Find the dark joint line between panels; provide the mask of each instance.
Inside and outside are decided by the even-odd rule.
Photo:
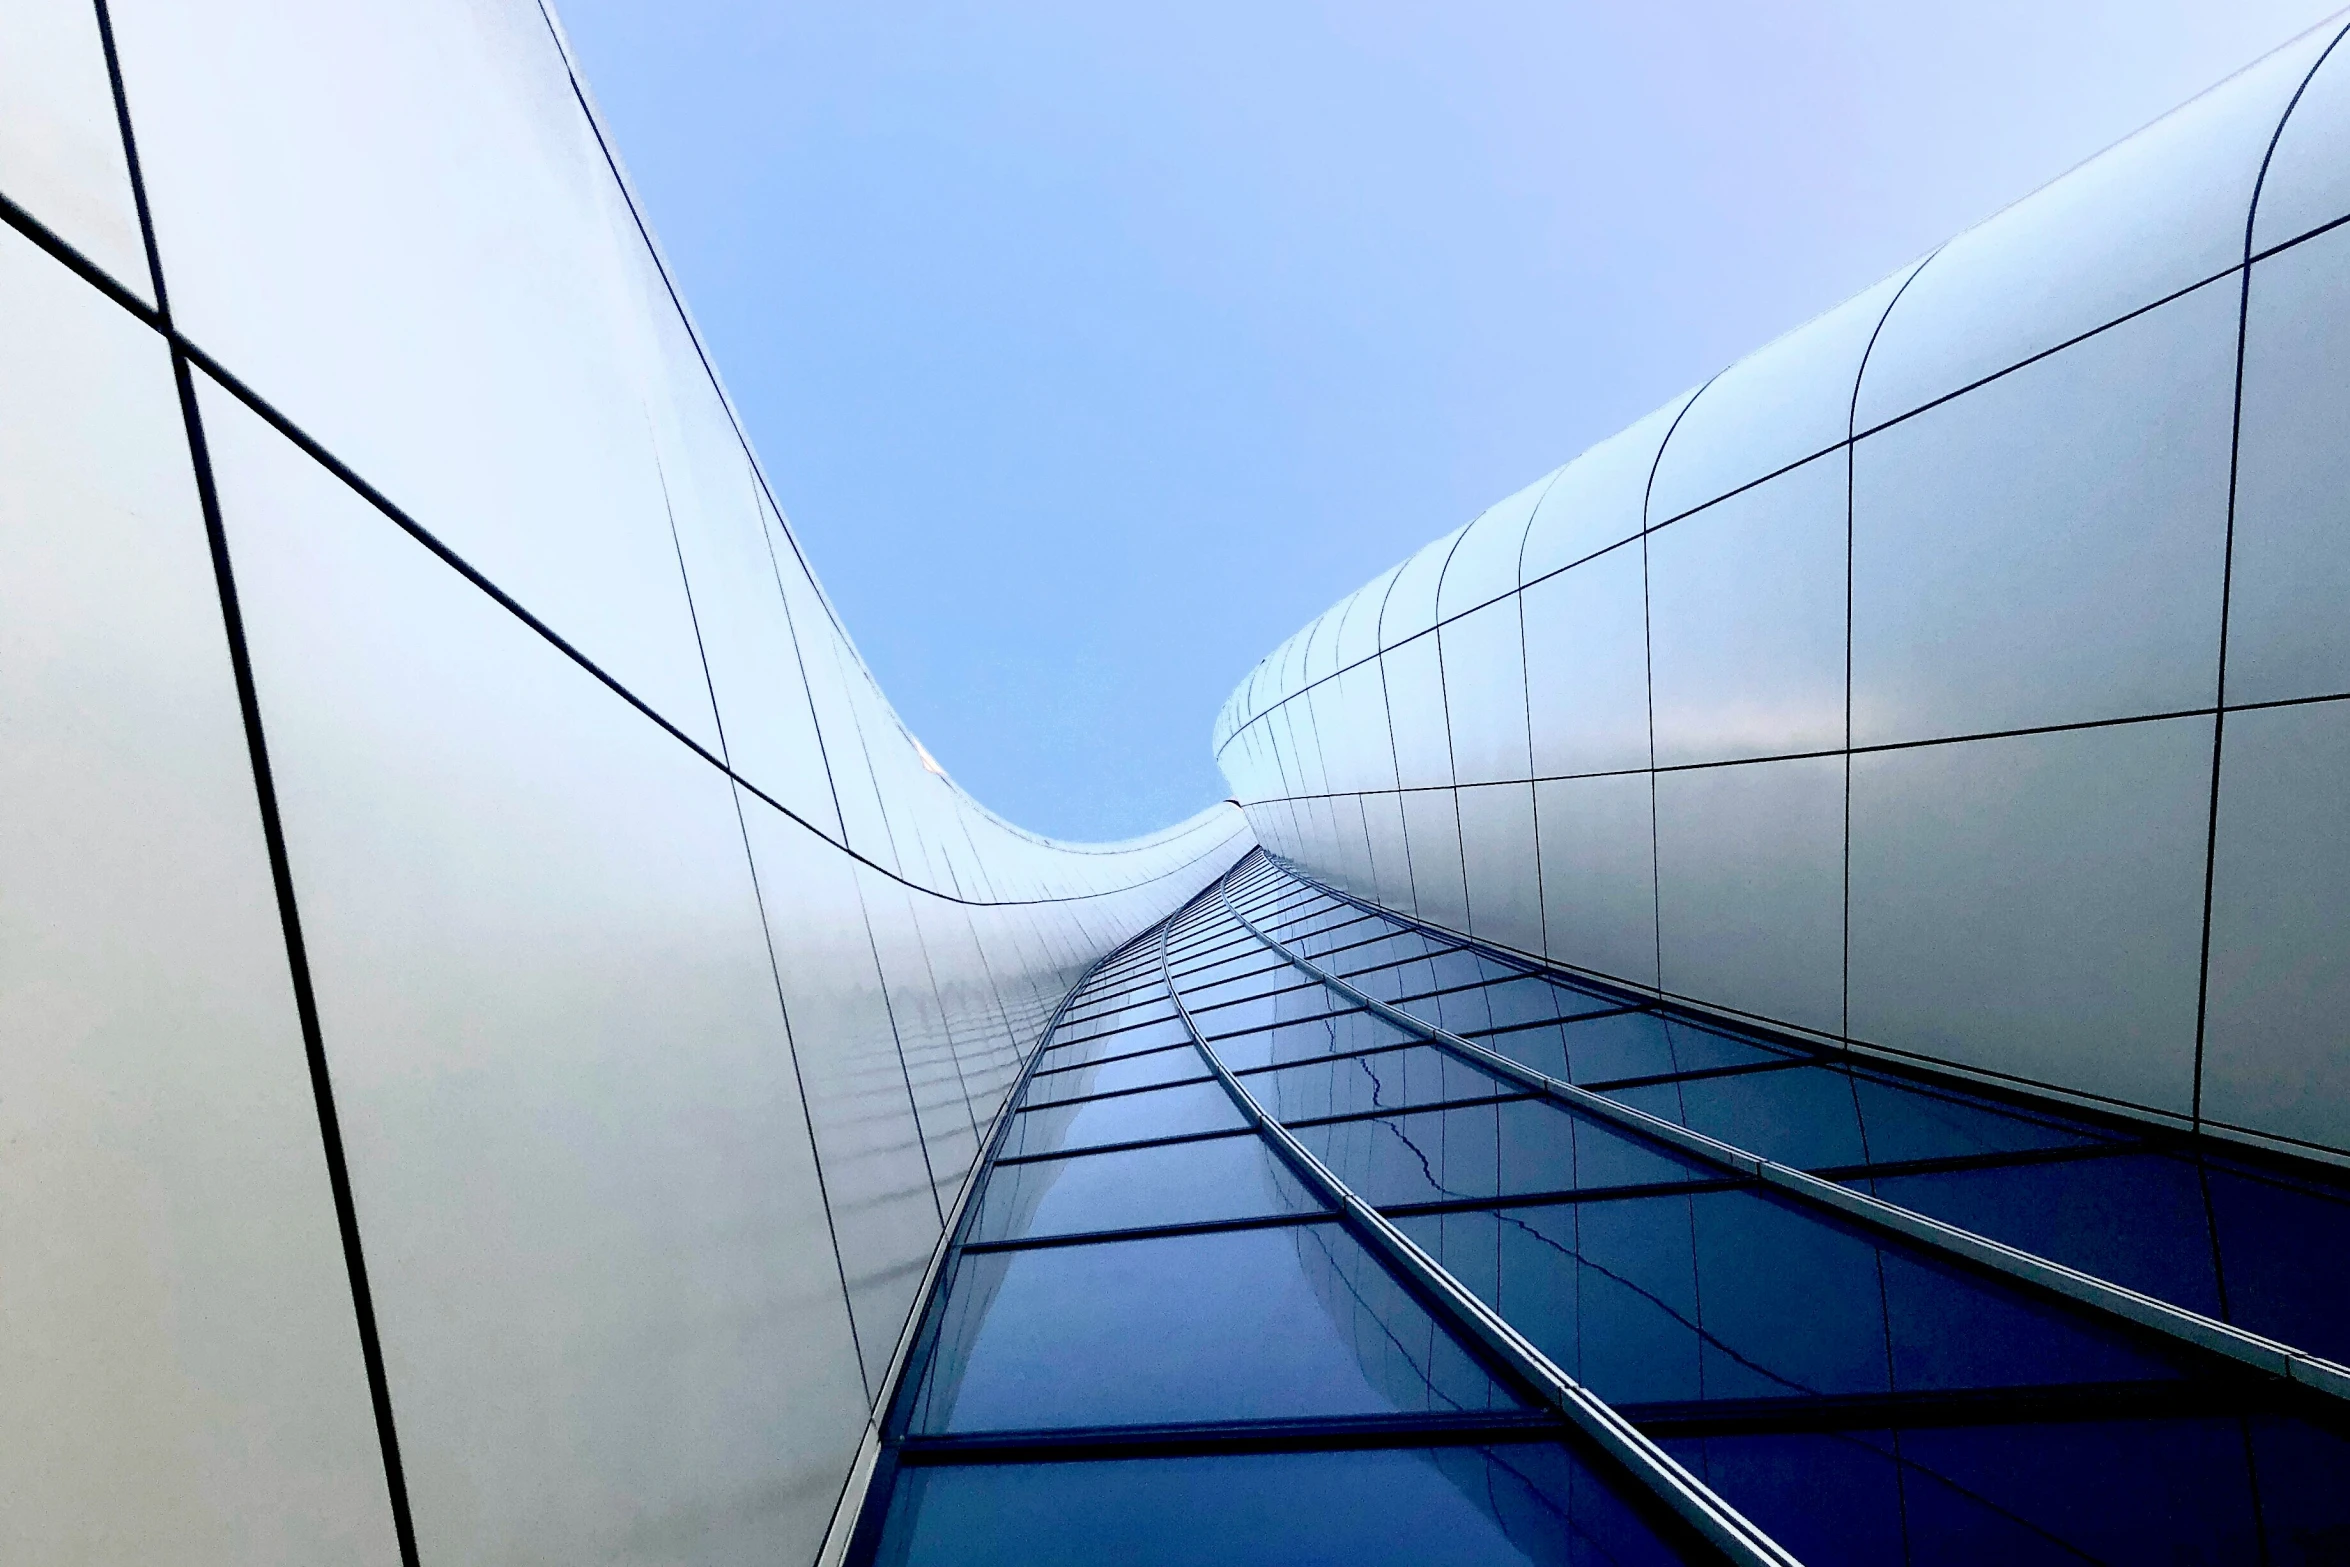
[[[1570,1430],[1548,1410],[1523,1414],[1425,1415],[1218,1424],[1087,1428],[906,1437],[900,1447],[901,1461],[909,1465],[981,1464],[1374,1449],[1558,1441]]]
[[[184,358],[368,504],[604,686],[715,769],[788,819],[868,868],[909,889],[971,907],[1018,907],[1087,902],[1133,889],[1010,900],[984,900],[963,897],[913,881],[827,833],[744,776],[637,695],[408,514],[212,356],[177,330],[163,314],[136,296],[5,195],[0,195],[0,219],[168,341]],[[1167,871],[1158,880],[1177,875],[1219,851],[1220,844]]]
[[[1156,1082],[1057,1099],[1031,1100],[1020,1105],[1015,1114],[1029,1114],[1085,1105],[1217,1081],[1213,1076],[1204,1075]]]
[[[1044,1151],[1036,1153],[1002,1154],[994,1160],[991,1167],[1036,1163],[1060,1159],[1097,1156],[1237,1137],[1255,1135],[1247,1126],[1172,1134],[1157,1137]]]
[[[1702,1195],[1722,1191],[1763,1189],[1753,1178],[1724,1177],[1716,1179],[1690,1179],[1652,1183],[1375,1205],[1382,1216],[1395,1220],[1477,1213],[1509,1214],[1524,1210],[1659,1197]],[[998,1238],[967,1242],[959,1249],[966,1254],[1001,1253],[1305,1226],[1341,1221],[1345,1215],[1334,1209],[1311,1210]]]

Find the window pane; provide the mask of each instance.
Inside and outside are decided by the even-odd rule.
[[[1503,1446],[1276,1454],[906,1469],[900,1474],[878,1560],[887,1567],[1160,1567],[1211,1562],[1227,1567],[1395,1561],[1430,1567],[1489,1567],[1522,1563],[1663,1564],[1684,1560],[1572,1453],[1547,1443]]]
[[[1514,1091],[1514,1087],[1439,1048],[1419,1046],[1330,1061],[1314,1062],[1251,1074],[1242,1084],[1273,1116],[1286,1122],[1376,1110],[1432,1105]]]
[[[1121,1057],[1104,1064],[1041,1071],[1032,1079],[1023,1102],[1023,1108],[1195,1078],[1209,1073],[1198,1052],[1185,1042],[1142,1054]]]
[[[1062,1106],[1052,1106],[1016,1113],[1001,1153],[1005,1157],[1016,1157],[1198,1132],[1241,1128],[1245,1124],[1226,1091],[1216,1082],[1207,1082]]]
[[[1257,1136],[1247,1135],[1119,1152],[999,1166],[983,1191],[973,1233],[974,1240],[991,1241],[1096,1230],[1242,1218],[1316,1210],[1321,1208]]]
[[[1365,1200],[1379,1206],[1601,1187],[1632,1186],[1711,1178],[1719,1172],[1663,1148],[1541,1102],[1524,1100],[1485,1106],[1429,1111],[1300,1129],[1295,1135]]]
[[[1321,1224],[964,1256],[958,1262],[937,1350],[916,1404],[918,1430],[953,1431],[1280,1419],[1521,1408],[1342,1228]]]

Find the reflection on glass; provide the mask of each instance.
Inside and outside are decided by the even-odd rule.
[[[1989,1279],[1930,1264],[1751,1189],[1404,1216],[1397,1223],[1462,1282],[1604,1400],[1621,1405],[1819,1397],[2174,1379],[2176,1368],[2085,1321]]]
[[[1689,1560],[1669,1545],[1581,1460],[1558,1445],[1529,1443],[1498,1446],[1244,1455],[902,1470],[877,1561],[888,1567],[1091,1567],[1161,1567],[1212,1562],[1224,1567],[1288,1567],[1298,1563],[1410,1562],[1422,1567],[1503,1567],[1507,1564],[1663,1564]]]
[[[1213,1081],[1017,1112],[1000,1155],[1018,1157],[1192,1133],[1240,1128],[1244,1123],[1222,1085]]]
[[[1662,1147],[1540,1101],[1522,1099],[1481,1106],[1416,1112],[1298,1129],[1296,1136],[1356,1193],[1379,1206],[1607,1187],[1627,1187],[1712,1178],[1717,1172]]]
[[[916,1430],[949,1431],[1262,1420],[1521,1408],[1523,1403],[1482,1369],[1340,1226],[1316,1224],[962,1256],[952,1282],[937,1347],[916,1402]]]
[[[1447,1052],[1426,1045],[1253,1072],[1242,1084],[1276,1118],[1286,1122],[1379,1110],[1410,1108],[1484,1097],[1512,1091],[1514,1087]]]
[[[998,1166],[982,1195],[971,1239],[982,1242],[1099,1230],[1233,1219],[1316,1210],[1320,1207],[1258,1137],[1241,1135],[1195,1142]]]
[[[1330,1056],[1340,1056],[1410,1041],[1416,1037],[1359,1009],[1340,1012],[1268,1030],[1214,1038],[1218,1056],[1235,1071],[1282,1063],[1308,1061]]]
[[[1102,1064],[1040,1070],[1031,1080],[1024,1098],[1024,1106],[1035,1106],[1177,1082],[1206,1075],[1207,1070],[1196,1051],[1181,1043],[1142,1053],[1116,1057]]]
[[[1811,1567],[1868,1567],[1887,1562],[2320,1562],[2350,1534],[2350,1496],[2336,1483],[2350,1454],[2341,1438],[2296,1421],[2278,1419],[2148,1418],[2071,1420],[2045,1424],[1975,1423],[1884,1430],[1718,1435],[1665,1442],[1666,1449]]]

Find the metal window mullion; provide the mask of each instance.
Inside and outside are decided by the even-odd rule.
[[[1758,1179],[1803,1202],[1946,1255],[1958,1257],[2105,1315],[2349,1402],[2350,1368],[2062,1264],[1771,1160],[1578,1085],[1567,1083],[1376,999],[1324,971],[1253,925],[1218,893],[1228,914],[1301,970],[1380,1017],[1557,1102],[1667,1144],[1707,1162]]]
[[[1252,1125],[1389,1266],[1405,1276],[1440,1307],[1452,1323],[1530,1385],[1640,1488],[1731,1561],[1746,1567],[1800,1567],[1800,1561],[1703,1484],[1617,1412],[1581,1386],[1334,1173],[1266,1111],[1200,1035],[1170,974],[1168,991],[1202,1055]]]

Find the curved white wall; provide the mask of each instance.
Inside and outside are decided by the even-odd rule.
[[[806,1561],[816,1552],[922,1276],[987,1123],[1054,1005],[1094,957],[1183,902],[1251,841],[1229,806],[1127,845],[1058,845],[1007,826],[934,771],[881,697],[778,515],[546,16],[528,0],[279,5],[263,0],[111,0],[111,24],[145,203],[143,226],[99,17],[88,0],[4,0],[0,30],[0,960],[0,1373],[13,1416],[0,1452],[0,1555],[12,1561],[391,1562],[407,1530],[423,1562]]]
[[[2294,1148],[2350,1152],[2350,507],[2350,208],[2350,48],[2329,23],[1482,514],[1332,608],[1266,659],[1226,703],[1213,742],[1237,797],[1266,845],[1345,889],[1502,945],[1706,1006]]]

